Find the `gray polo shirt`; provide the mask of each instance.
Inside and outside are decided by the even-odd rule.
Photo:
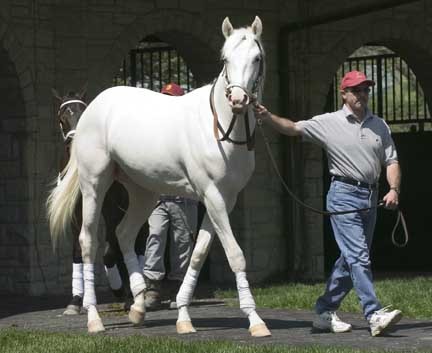
[[[396,149],[388,126],[384,120],[368,112],[363,122],[358,122],[348,107],[345,104],[341,110],[316,116],[311,119],[296,122],[296,126],[300,128],[304,141],[312,142],[324,148],[327,153],[330,174],[346,177],[371,184],[377,182],[380,175],[382,166],[387,166],[398,161]]]

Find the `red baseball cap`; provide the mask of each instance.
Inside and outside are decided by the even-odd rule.
[[[174,83],[169,83],[162,88],[161,93],[173,96],[180,96],[184,95],[184,90],[178,85]]]
[[[340,86],[340,90],[343,90],[348,87],[353,87],[359,85],[363,83],[367,83],[370,87],[371,86],[375,85],[375,81],[367,79],[366,75],[362,72],[358,71],[351,71],[347,73],[346,73],[342,79],[341,82]]]

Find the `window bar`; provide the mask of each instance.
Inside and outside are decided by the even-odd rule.
[[[150,66],[149,64],[150,68],[150,83],[149,87],[152,91],[153,89],[153,54],[151,51],[149,54],[150,62]]]
[[[410,121],[412,119],[411,114],[411,76],[411,71],[407,64],[406,66],[407,72],[407,79],[408,97],[408,121]]]
[[[381,118],[385,118],[383,116],[383,99],[382,78],[382,58],[377,58],[377,106],[378,114]]]
[[[158,63],[159,67],[159,93],[162,89],[163,85],[162,68],[162,50],[159,49],[158,54],[159,52],[159,61]]]
[[[337,93],[338,72],[338,70],[333,78],[333,88],[334,94],[333,98],[334,104],[334,110],[338,110],[339,108],[338,100],[339,96],[338,91]]]
[[[131,86],[136,87],[136,53],[133,49],[130,53],[130,62]]]
[[[179,54],[177,51],[177,82],[178,80],[177,84],[180,85],[181,85],[181,72],[180,61],[181,59]]]
[[[395,75],[396,77],[395,68],[395,58],[393,55],[392,60],[392,80],[393,84],[392,88],[393,106],[393,121],[396,121],[396,84]]]
[[[400,103],[401,101],[400,108],[401,106],[400,111],[401,114],[400,119],[401,121],[404,120],[403,117],[403,113],[404,109],[403,104],[403,82],[402,65],[402,58],[399,57],[399,61],[400,83]]]
[[[415,90],[416,112],[416,118],[419,119],[420,119],[419,110],[419,84],[417,79],[415,79]]]
[[[144,54],[142,51],[140,54],[141,76],[141,87],[144,87]]]
[[[123,84],[126,85],[127,85],[127,80],[126,65],[126,59],[123,59]]]
[[[189,93],[190,89],[190,69],[187,65],[186,67],[187,73],[187,90]]]
[[[171,50],[168,50],[168,82],[172,82],[172,77],[171,60]]]
[[[374,59],[370,59],[371,66],[372,80],[375,81],[375,66]],[[373,86],[372,89],[372,110],[375,114],[375,86]]]
[[[384,93],[385,116],[383,118],[387,121],[389,120],[388,113],[388,82],[387,63],[387,58],[384,58],[384,84],[385,88]]]

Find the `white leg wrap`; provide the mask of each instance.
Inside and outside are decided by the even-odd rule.
[[[179,307],[178,312],[178,322],[187,321],[191,321],[191,319],[188,312],[188,307],[186,306],[181,306],[183,307]]]
[[[243,271],[235,273],[238,292],[239,296],[240,308],[248,317],[256,308],[255,302],[251,293],[248,282],[246,278],[246,273]]]
[[[105,270],[108,280],[111,289],[116,290],[120,289],[122,285],[122,280],[120,276],[119,269],[118,271],[117,265],[112,266],[114,267],[109,268],[105,266]]]
[[[187,306],[191,303],[193,293],[199,276],[199,272],[189,267],[184,278],[178,294],[176,298],[177,306],[179,309],[183,306]]]
[[[130,279],[130,286],[133,296],[135,297],[142,292],[143,292],[146,288],[142,271],[138,263],[138,259],[134,251],[130,253],[124,254],[124,261],[127,267],[129,273]]]
[[[96,306],[97,301],[96,300],[94,281],[94,264],[85,264],[83,265],[84,273],[84,290],[83,307],[88,310],[89,310],[90,306]]]
[[[248,316],[249,321],[250,323],[250,327],[260,324],[264,324],[264,322],[258,315],[254,309]]]
[[[73,263],[72,276],[72,295],[74,296],[78,296],[83,297],[84,293],[84,285],[83,268],[83,264],[81,263]]]

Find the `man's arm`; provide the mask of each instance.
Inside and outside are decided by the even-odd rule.
[[[301,134],[301,130],[298,128],[294,122],[288,119],[280,117],[270,112],[263,106],[259,104],[254,107],[255,115],[256,119],[261,119],[265,123],[276,129],[280,133],[290,136],[297,136]]]
[[[399,198],[401,179],[401,171],[399,163],[393,163],[388,165],[386,170],[386,174],[388,185],[389,183],[390,190],[384,197],[383,199],[386,203],[385,207],[392,209],[397,208],[399,202]]]

